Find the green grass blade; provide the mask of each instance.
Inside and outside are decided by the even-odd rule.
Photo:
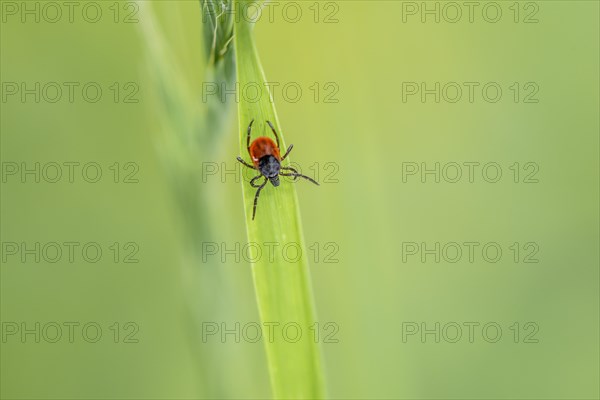
[[[305,244],[304,244],[295,184],[282,178],[280,187],[267,186],[261,193],[256,219],[252,220],[253,201],[256,189],[252,188],[247,181],[242,182],[242,187],[249,243],[258,243],[263,250],[263,256],[252,265],[256,295],[262,323],[277,323],[273,343],[264,338],[274,398],[323,398],[324,392],[320,350],[309,327],[315,323],[315,317]],[[240,88],[259,85],[266,91],[266,81],[253,38],[253,26],[246,18],[237,16],[234,26],[234,41],[238,83]],[[281,147],[285,149],[284,132],[279,123],[273,103],[269,96],[263,95],[258,102],[252,102],[240,95],[238,106],[239,128],[240,137],[239,146],[241,156],[249,162],[249,158],[246,148],[246,131],[251,120],[255,119],[252,137],[272,135],[265,121],[270,120],[274,125],[281,139]],[[302,336],[297,342],[292,343],[282,339],[281,332],[286,323],[297,323],[302,330]],[[285,259],[281,250],[288,242],[301,247],[301,256],[298,260]],[[274,242],[278,244],[272,258],[266,254],[266,244]],[[250,1],[240,0],[235,3],[237,13],[245,9]],[[305,190],[318,190],[316,186],[306,182]],[[290,336],[295,335],[295,328],[289,328]]]
[[[139,30],[145,46],[145,65],[149,80],[145,88],[158,121],[155,143],[180,216],[179,221],[183,229],[181,271],[182,283],[189,319],[188,332],[190,339],[192,357],[198,369],[198,395],[202,398],[231,398],[234,392],[228,378],[231,369],[222,354],[222,348],[201,343],[202,322],[214,320],[216,315],[227,317],[232,313],[231,301],[233,289],[218,261],[203,258],[201,243],[215,241],[215,234],[221,227],[215,225],[213,215],[217,206],[207,193],[203,178],[201,164],[222,141],[229,129],[234,101],[222,102],[220,96],[210,96],[207,101],[201,101],[194,87],[199,75],[204,77],[203,81],[230,87],[234,85],[235,71],[232,46],[228,46],[232,36],[232,18],[222,8],[232,5],[230,0],[217,2],[208,0],[198,3],[197,7],[213,7],[208,11],[203,9],[201,15],[204,28],[202,39],[205,44],[204,52],[206,65],[186,65],[183,54],[202,50],[202,46],[193,47],[196,41],[187,42],[184,36],[180,36],[176,27],[182,25],[181,15],[194,10],[186,4],[179,2],[172,4],[139,0],[140,18]]]

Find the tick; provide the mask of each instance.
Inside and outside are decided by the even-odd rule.
[[[319,183],[307,176],[301,174],[292,167],[285,166],[281,166],[281,162],[285,160],[293,148],[293,144],[290,145],[282,158],[279,149],[280,144],[277,132],[270,121],[266,121],[275,136],[276,144],[271,138],[263,136],[258,138],[251,142],[251,131],[254,119],[250,123],[247,130],[247,149],[253,164],[249,164],[240,157],[236,159],[245,166],[258,171],[260,174],[250,180],[250,185],[257,189],[254,200],[252,220],[254,220],[259,196],[261,191],[269,181],[276,187],[280,185],[280,181],[279,176],[287,176],[294,177],[294,182],[299,178],[306,179],[319,186]],[[265,180],[261,183],[257,183],[261,177]]]

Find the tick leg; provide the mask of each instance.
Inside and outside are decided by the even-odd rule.
[[[297,173],[287,173],[289,174],[284,173],[280,173],[279,175],[284,176],[301,177],[308,180],[317,185],[319,185],[319,183],[307,176]]]
[[[251,131],[252,125],[254,121],[254,118],[250,123],[247,130],[247,149],[249,154],[251,155],[250,152],[250,145]]]
[[[237,160],[245,166],[252,169],[256,169],[256,167],[246,162],[240,157],[238,155]]]
[[[285,160],[285,159],[289,154],[293,148],[293,144],[291,144],[288,148],[286,152],[282,158],[281,161]]]
[[[255,188],[259,188],[262,184],[255,184],[255,181],[260,178],[264,176],[263,175],[259,175],[251,179],[250,184],[251,186]]]
[[[292,171],[292,173],[297,174],[299,174],[297,170],[291,167],[282,167],[279,169],[284,170]],[[294,182],[298,180],[298,177],[296,176],[293,181],[295,181]],[[280,175],[282,175],[281,173]]]
[[[279,138],[276,132],[274,127],[271,122],[267,120],[266,122],[270,127],[275,136],[277,144],[277,147],[280,148],[280,145]],[[288,151],[289,153],[289,150]],[[285,156],[284,157],[285,159]]]
[[[253,211],[252,219],[253,221],[255,217],[258,200],[261,190],[264,188],[268,181],[268,180],[266,177],[265,180],[263,184],[259,186],[256,192],[254,200]],[[253,178],[253,180],[255,179],[257,178]]]

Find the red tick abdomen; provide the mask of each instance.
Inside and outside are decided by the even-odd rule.
[[[259,137],[252,142],[250,146],[250,154],[253,162],[255,166],[258,166],[259,159],[265,156],[270,155],[274,156],[276,159],[280,160],[280,153],[278,148],[275,142],[271,139],[267,137]]]

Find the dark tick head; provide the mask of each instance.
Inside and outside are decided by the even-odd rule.
[[[279,176],[275,176],[275,177],[269,179],[272,184],[272,185],[276,187],[280,185],[280,181]]]
[[[275,157],[271,155],[266,155],[259,159],[258,167],[261,174],[268,178],[274,186],[279,186],[280,182],[279,180],[279,176],[281,165],[279,160]]]

